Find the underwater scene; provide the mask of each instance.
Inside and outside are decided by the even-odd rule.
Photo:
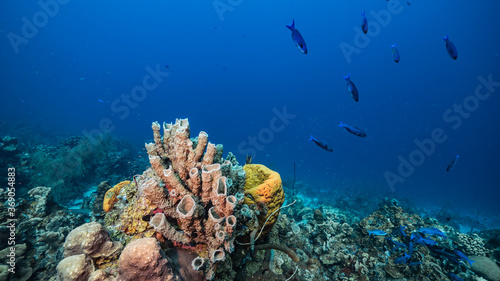
[[[500,36],[500,1],[360,0],[355,1],[241,0],[181,1],[102,1],[52,0],[24,1],[4,0],[0,5],[0,179],[0,281],[82,281],[325,280],[500,281]]]

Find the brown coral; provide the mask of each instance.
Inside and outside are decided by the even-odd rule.
[[[120,257],[119,262],[117,281],[134,280],[174,280],[172,269],[164,253],[161,249],[156,239],[152,238],[143,238],[141,239],[135,240],[126,246]]]

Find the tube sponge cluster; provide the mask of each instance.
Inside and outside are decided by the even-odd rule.
[[[243,217],[238,213],[245,182],[245,173],[230,154],[226,159],[222,159],[223,146],[208,142],[208,133],[200,132],[197,138],[191,140],[189,123],[187,119],[177,119],[175,124],[165,124],[153,123],[154,143],[145,144],[151,166],[137,182],[137,204],[157,207],[149,222],[150,226],[167,240],[173,241],[177,245],[194,251],[200,256],[192,266],[199,270],[203,270],[207,279],[212,279],[217,263],[224,261],[226,254],[234,251],[235,229],[239,217]],[[159,130],[163,127],[163,137]]]

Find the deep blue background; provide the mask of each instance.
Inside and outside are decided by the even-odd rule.
[[[417,147],[413,141],[429,138],[434,128],[443,128],[448,138],[402,183],[396,184],[395,193],[409,196],[423,204],[452,206],[497,214],[500,191],[500,139],[500,86],[455,130],[443,118],[443,112],[473,94],[479,83],[477,77],[492,75],[493,81],[500,81],[499,1],[443,1],[415,0],[409,5],[404,1],[315,1],[314,5],[303,1],[232,1],[234,7],[219,16],[212,1],[69,1],[43,26],[16,53],[8,37],[11,32],[21,35],[24,16],[32,23],[34,14],[43,9],[35,2],[4,0],[0,12],[0,90],[2,97],[0,119],[7,123],[23,122],[39,124],[42,128],[64,130],[76,135],[99,128],[100,119],[110,118],[115,134],[131,139],[138,147],[152,138],[151,121],[171,122],[178,118],[189,118],[193,136],[202,130],[209,132],[211,142],[224,144],[226,152],[233,151],[242,163],[246,154],[237,146],[270,127],[274,108],[296,115],[281,132],[276,132],[254,157],[254,162],[266,164],[287,177],[292,176],[293,162],[297,163],[297,178],[319,189],[341,189],[350,188],[386,193],[391,191],[384,177],[386,170],[397,174],[399,154],[406,159]],[[141,84],[148,66],[154,68],[158,65],[171,74],[123,117],[112,110],[111,103]],[[368,14],[370,42],[347,60],[339,47],[340,43],[353,45],[363,9]],[[307,43],[310,52],[304,56],[294,45],[287,27],[293,20]],[[386,10],[391,3],[401,10],[376,31],[377,23],[372,13]],[[349,72],[360,93],[360,101],[356,104],[348,94],[343,76]],[[368,138],[359,138],[336,126],[340,121],[362,128],[368,133]],[[447,34],[458,48],[458,60],[454,61],[447,55],[443,38]],[[327,152],[308,141],[309,135],[328,141],[335,151]],[[399,64],[393,63],[390,45],[396,43],[402,58]],[[446,173],[445,168],[457,153],[462,156],[453,172]]]

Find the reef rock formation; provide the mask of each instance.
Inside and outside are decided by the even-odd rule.
[[[72,230],[66,238],[64,245],[64,257],[68,257],[80,254],[85,254],[94,259],[107,258],[112,257],[121,251],[123,245],[119,242],[112,242],[108,233],[99,223],[91,222],[82,225]]]
[[[57,274],[58,281],[87,281],[95,268],[93,263],[91,259],[85,254],[81,254],[79,255],[75,255],[64,259],[57,265],[57,269],[58,275]]]
[[[127,245],[120,256],[119,262],[118,275],[115,281],[142,280],[165,280],[163,281],[175,280],[169,263],[157,240],[153,238],[144,238],[135,240]]]

